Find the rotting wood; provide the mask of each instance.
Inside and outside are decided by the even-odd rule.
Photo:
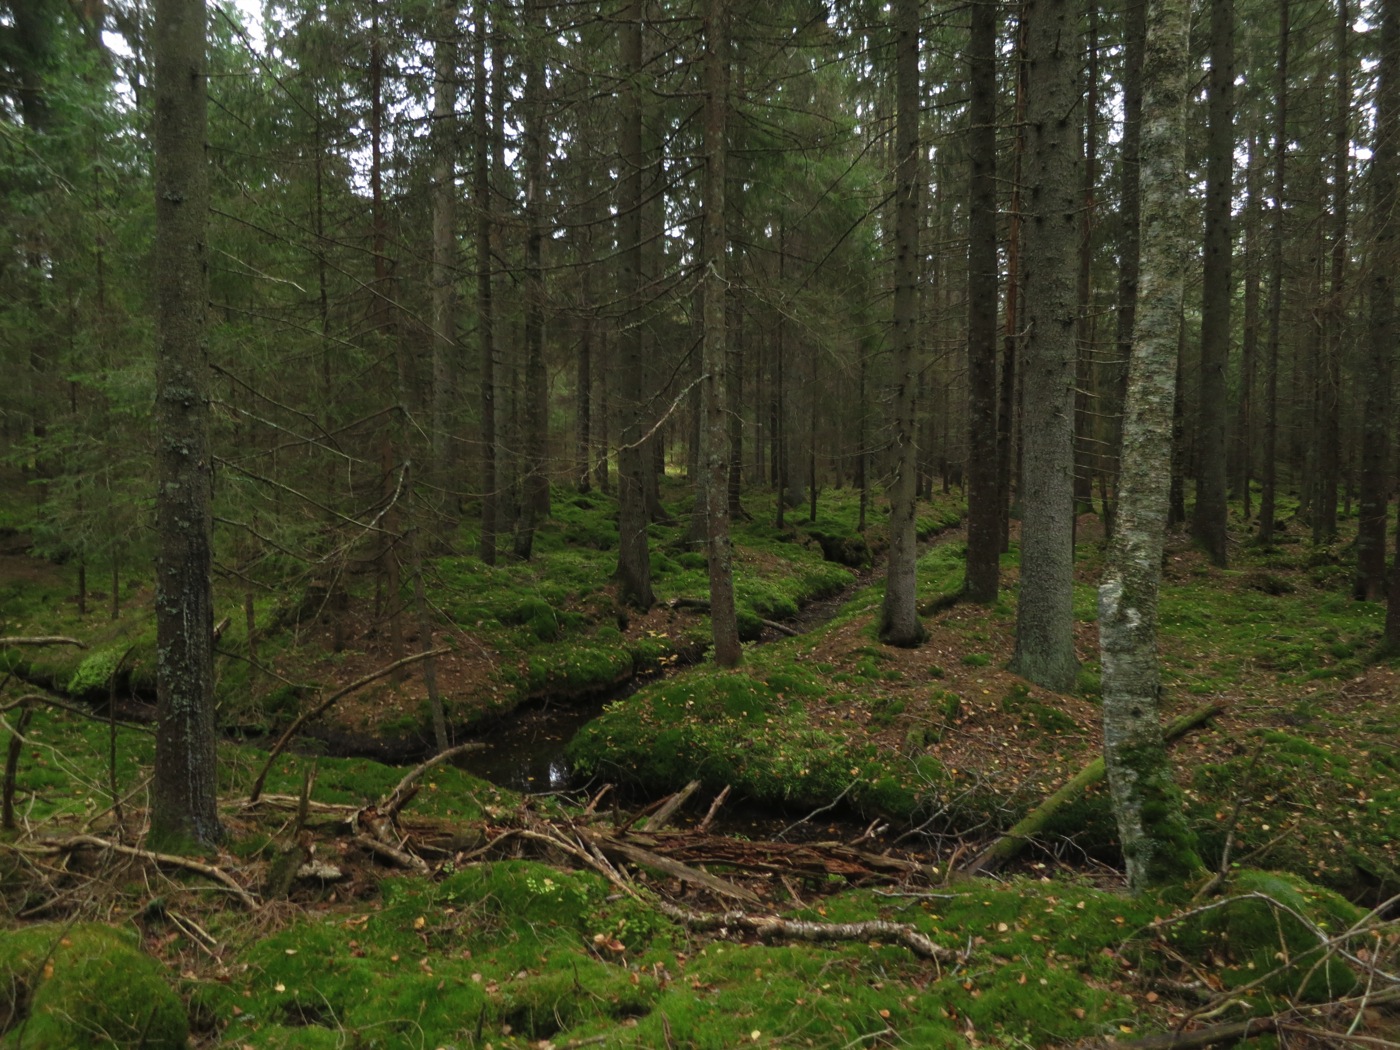
[[[900,944],[922,957],[939,962],[958,962],[964,957],[958,951],[942,947],[909,925],[878,920],[850,923],[823,923],[786,919],[768,915],[750,915],[744,912],[706,913],[695,912],[664,901],[656,903],[658,910],[691,929],[723,934],[725,930],[738,930],[764,939],[777,938],[818,942],[857,941],[887,941]]]
[[[379,679],[413,663],[450,652],[448,646],[406,656],[367,675],[331,694],[314,707],[298,716],[288,727],[273,746],[251,789],[248,799],[250,803],[256,802],[261,794],[267,776],[275,760],[290,741],[306,723],[321,715],[340,700]]]
[[[1031,839],[1042,830],[1051,818],[1064,806],[1081,795],[1086,788],[1102,780],[1105,775],[1104,759],[1100,756],[1083,769],[974,859],[965,869],[968,873],[993,872],[1020,854]],[[1171,743],[1204,723],[1225,708],[1219,701],[1202,706],[1176,719],[1164,729],[1164,742]]]
[[[680,807],[684,805],[701,786],[700,780],[692,780],[679,791],[664,799],[652,814],[640,822],[639,829],[643,831],[659,831],[665,828]]]
[[[353,836],[353,842],[380,857],[389,860],[397,866],[426,875],[430,871],[427,863],[420,858],[398,847],[389,844],[367,833],[360,833]]]
[[[593,829],[579,829],[583,839],[606,855],[610,854],[619,856],[628,861],[706,888],[719,895],[753,904],[760,904],[760,899],[750,891],[683,862],[663,855],[629,841],[602,834]]]

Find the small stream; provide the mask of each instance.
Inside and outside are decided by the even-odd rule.
[[[517,708],[477,736],[489,748],[462,757],[458,762],[461,769],[501,787],[526,794],[556,792],[576,788],[565,753],[568,744],[582,727],[597,717],[607,703],[626,697],[657,677],[686,672],[688,664],[681,663],[657,674],[642,675],[589,699],[571,702],[546,701]],[[795,630],[805,634],[835,617],[856,592],[869,585],[883,568],[881,561],[872,566],[855,572],[849,584],[831,596],[808,603],[788,624]],[[956,527],[934,533],[919,544],[919,553],[958,534]],[[782,633],[765,628],[760,645],[783,638]],[[757,818],[764,830],[783,817]]]

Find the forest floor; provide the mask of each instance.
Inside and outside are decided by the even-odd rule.
[[[1167,715],[1218,704],[1214,718],[1174,745],[1180,783],[1207,870],[1227,876],[1204,897],[1125,898],[1105,797],[1092,787],[1048,824],[1024,856],[994,878],[960,874],[991,841],[1092,760],[1099,747],[1093,596],[1103,557],[1094,517],[1081,518],[1075,628],[1084,668],[1076,695],[1040,691],[1004,670],[1014,638],[1015,552],[1003,561],[1004,598],[990,609],[943,601],[962,577],[955,505],[926,509],[919,585],[930,639],[916,650],[887,649],[874,640],[879,574],[826,562],[821,552],[855,539],[848,501],[829,520],[775,539],[766,525],[736,539],[748,644],[742,669],[721,673],[699,659],[707,620],[670,600],[704,596],[693,555],[663,545],[658,606],[642,617],[616,605],[587,519],[566,520],[538,566],[482,570],[447,556],[434,569],[438,682],[460,741],[519,704],[579,702],[641,675],[641,689],[620,691],[569,751],[576,769],[593,773],[571,796],[520,797],[450,765],[427,770],[401,814],[384,814],[404,771],[367,759],[287,754],[272,763],[263,799],[246,800],[266,754],[253,741],[221,752],[228,844],[193,867],[139,852],[150,735],[46,706],[36,710],[16,760],[17,830],[3,834],[0,887],[15,931],[0,947],[10,998],[0,997],[0,1046],[69,1046],[80,1029],[125,1046],[185,1045],[184,1024],[208,1046],[767,1047],[1128,1045],[1166,1029],[1229,1043],[1246,1017],[1280,1046],[1391,1045],[1399,936],[1383,904],[1398,890],[1400,689],[1395,663],[1376,656],[1383,608],[1349,599],[1344,545],[1318,549],[1289,535],[1268,551],[1240,541],[1230,570],[1216,570],[1175,533],[1165,563],[1161,644]],[[219,669],[225,723],[264,734],[285,723],[289,711],[390,663],[397,655],[364,581],[343,613],[301,600],[255,603],[267,675],[247,676],[234,616]],[[10,667],[79,701],[104,697],[128,644],[145,645],[147,589],[136,579],[124,586],[123,630],[97,612],[73,616],[72,569],[11,552],[0,556],[0,635],[75,633],[92,648]],[[342,700],[323,740],[391,739],[422,751],[426,705],[417,668]],[[679,830],[646,829],[634,813],[697,779]],[[768,815],[729,839],[694,826],[728,787],[719,814]],[[84,958],[105,959],[146,982],[106,992]],[[307,860],[334,865],[335,877],[297,873]],[[805,633],[787,638],[762,621],[797,621]],[[797,613],[822,601],[834,605],[815,625]],[[141,694],[140,654],[122,688]],[[36,687],[6,679],[4,703]]]

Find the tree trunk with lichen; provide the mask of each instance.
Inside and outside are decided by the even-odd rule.
[[[157,839],[212,844],[224,836],[217,810],[217,757],[213,689],[212,544],[210,406],[207,327],[208,279],[207,249],[208,185],[205,33],[206,18],[203,0],[156,0],[154,49],[156,226],[153,258],[157,319],[156,431],[157,639],[157,722],[150,834]]]
[[[1184,106],[1189,62],[1189,6],[1186,0],[1151,0],[1144,74],[1145,90],[1141,152],[1141,253],[1137,309],[1125,412],[1118,520],[1099,597],[1105,762],[1131,888],[1135,889],[1179,880],[1199,867],[1168,762],[1159,715],[1160,678],[1156,647],[1161,559],[1167,519],[1178,342],[1184,277],[1190,258]]]

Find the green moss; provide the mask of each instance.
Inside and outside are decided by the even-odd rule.
[[[6,1034],[0,1046],[41,1050],[65,1050],[74,1046],[178,1050],[186,1045],[189,1024],[182,1003],[167,983],[165,969],[138,949],[135,936],[109,927],[87,924],[72,926],[46,925],[0,934],[0,984],[5,999],[0,1005],[0,1022]]]

